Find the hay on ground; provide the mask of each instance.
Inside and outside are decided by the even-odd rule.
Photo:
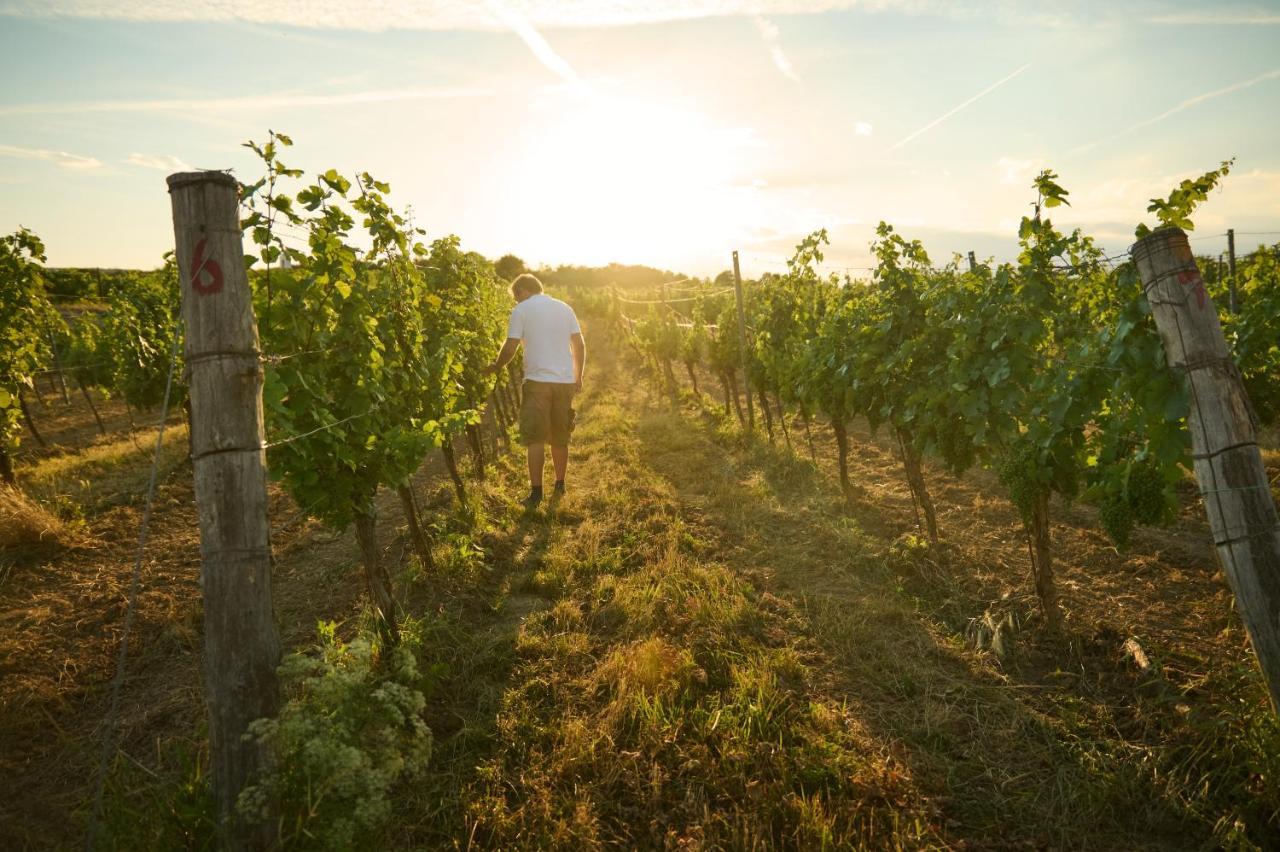
[[[63,521],[18,489],[11,486],[0,486],[0,549],[9,549],[36,545],[51,546],[63,543],[67,536],[67,529]]]

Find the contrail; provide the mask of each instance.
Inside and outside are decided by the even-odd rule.
[[[896,150],[912,140],[931,129],[1019,75],[1030,67],[1031,63],[1027,63],[1010,74],[963,102],[933,121],[891,146],[889,150]]]
[[[1161,121],[1173,115],[1209,100],[1247,88],[1262,82],[1280,77],[1280,67],[1245,81],[1238,82],[1220,89],[1198,95],[1183,101],[1155,117],[1147,119],[1109,136],[1071,149],[1068,153],[1072,155],[1086,151]]]
[[[760,15],[753,16],[753,21],[761,37],[769,48],[771,57],[779,71],[786,77],[795,82],[801,82],[789,58],[778,43],[779,31],[778,27],[767,19]]]
[[[489,0],[488,6],[512,31],[524,41],[534,55],[544,66],[578,89],[587,89],[586,84],[568,62],[554,50],[546,40],[523,15],[498,0]]]

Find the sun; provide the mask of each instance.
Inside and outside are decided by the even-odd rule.
[[[744,177],[747,155],[754,142],[746,132],[720,127],[693,109],[589,94],[546,111],[524,129],[512,188],[521,213],[518,242],[580,259],[583,264],[693,253],[699,246],[719,251],[740,218],[754,188]]]

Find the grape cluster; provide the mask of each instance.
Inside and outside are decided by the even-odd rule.
[[[969,433],[962,419],[954,417],[937,426],[936,433],[937,450],[950,471],[958,475],[973,466],[976,460],[976,448],[972,437]]]
[[[1127,547],[1134,524],[1134,513],[1123,492],[1113,491],[1104,498],[1099,507],[1100,520],[1103,528],[1115,544],[1121,548]]]
[[[1158,525],[1166,519],[1167,504],[1163,477],[1158,467],[1149,460],[1134,464],[1130,469],[1127,490],[1127,497],[1135,522],[1144,525]]]
[[[1099,505],[1100,518],[1103,528],[1119,548],[1124,548],[1128,545],[1133,528],[1138,525],[1153,526],[1164,523],[1169,517],[1167,494],[1163,476],[1157,464],[1151,458],[1132,462],[1129,467],[1126,482],[1109,490]]]
[[[1009,491],[1009,498],[1019,510],[1024,522],[1029,522],[1037,498],[1045,487],[1039,477],[1040,461],[1038,449],[1030,443],[1025,443],[1005,457],[998,472],[1001,481]]]

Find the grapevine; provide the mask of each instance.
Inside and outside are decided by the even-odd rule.
[[[32,389],[35,375],[48,361],[50,341],[65,329],[62,319],[47,298],[42,277],[42,265],[45,260],[44,245],[36,235],[24,228],[0,239],[0,481],[11,486],[17,483],[11,456],[18,445],[22,419],[26,415],[23,389]]]
[[[283,356],[269,361],[264,390],[271,470],[304,510],[336,529],[355,524],[368,584],[385,640],[398,641],[398,627],[390,579],[377,554],[374,497],[380,485],[399,489],[414,527],[417,523],[407,482],[431,448],[447,445],[450,436],[478,418],[477,407],[487,388],[476,380],[477,353],[497,338],[499,323],[496,297],[484,289],[493,283],[493,270],[460,253],[455,239],[436,242],[431,251],[415,238],[420,234],[385,200],[391,187],[363,172],[353,181],[330,169],[289,197],[273,181],[296,178],[297,172],[279,163],[278,152],[292,141],[274,132],[266,144],[248,143],[266,164],[267,176],[243,192],[250,211],[243,225],[252,233],[265,269],[255,276],[264,349]],[[277,236],[277,215],[291,227],[306,229],[308,252],[288,246]],[[371,248],[362,252],[353,245],[357,217]],[[432,256],[447,271],[430,279],[424,272]],[[291,268],[271,270],[270,263],[288,256]],[[429,549],[422,547],[419,555],[429,563]]]

